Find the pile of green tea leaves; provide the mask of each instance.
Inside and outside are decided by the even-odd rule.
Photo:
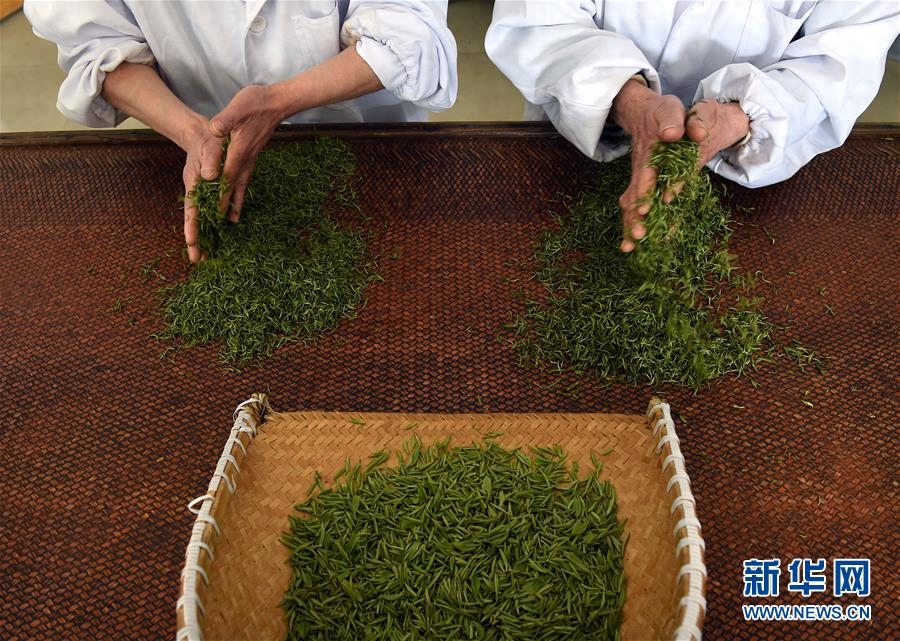
[[[647,234],[628,255],[619,250],[622,228],[618,197],[629,186],[630,164],[627,158],[603,165],[596,187],[571,202],[566,213],[556,217],[557,227],[542,233],[535,245],[536,278],[548,288],[546,298],[526,301],[526,311],[510,324],[524,364],[539,366],[549,363],[559,369],[569,367],[579,373],[591,372],[601,378],[636,383],[672,382],[696,388],[728,372],[741,373],[758,358],[772,356],[774,327],[760,311],[761,299],[753,295],[753,277],[738,274],[727,244],[731,237],[730,214],[706,173],[697,168],[697,145],[687,140],[657,146],[650,163],[659,171],[656,188],[648,197],[652,207],[645,220]],[[664,204],[663,193],[679,184],[683,191],[669,204]]]
[[[216,341],[220,346],[220,358],[227,362],[243,362],[259,355],[267,355],[287,341],[310,340],[335,326],[341,318],[352,317],[363,299],[364,288],[375,277],[363,233],[333,219],[334,212],[357,208],[352,179],[355,173],[355,158],[347,145],[338,139],[320,138],[313,141],[269,147],[258,156],[239,223],[228,222],[218,203],[226,188],[224,181],[201,181],[190,195],[198,205],[201,248],[208,258],[193,267],[187,280],[162,290],[165,328],[159,337],[178,340],[183,348]]]
[[[507,450],[488,438],[479,444],[451,448],[449,439],[425,448],[415,437],[405,444],[395,467],[384,466],[390,455],[385,450],[372,456],[367,466],[345,464],[331,489],[318,480],[309,496],[298,508],[282,541],[290,550],[291,582],[282,602],[288,625],[287,640],[321,639],[330,641],[483,639],[488,640],[618,640],[625,591],[623,568],[623,525],[617,520],[615,491],[611,484],[598,478],[599,464],[582,480],[575,465],[569,466],[561,447],[533,449],[530,456],[519,450]]]

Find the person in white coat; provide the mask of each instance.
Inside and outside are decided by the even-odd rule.
[[[216,0],[25,0],[25,13],[36,34],[57,44],[59,63],[67,75],[59,91],[58,108],[64,115],[87,126],[112,127],[131,115],[173,141],[187,153],[182,182],[189,193],[199,178],[216,179],[222,159],[222,140],[231,136],[223,170],[228,186],[222,205],[237,222],[255,159],[280,122],[375,122],[425,120],[428,111],[446,110],[455,102],[457,90],[456,43],[447,26],[447,0]],[[196,207],[185,199],[185,235],[190,261],[200,260]]]
[[[856,120],[878,93],[888,50],[900,31],[900,2],[827,1],[632,1],[588,0],[557,2],[534,0],[497,0],[485,41],[486,54],[526,97],[526,119],[549,118],[560,133],[591,158],[606,162],[632,151],[632,182],[619,200],[623,211],[622,251],[630,251],[646,231],[642,221],[649,207],[640,200],[655,185],[655,172],[646,166],[654,143],[688,137],[698,143],[701,163],[722,176],[751,188],[786,180],[817,154],[842,145]]]

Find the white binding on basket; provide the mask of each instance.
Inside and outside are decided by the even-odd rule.
[[[214,546],[202,540],[211,526],[216,539],[220,535],[218,523],[211,513],[215,498],[223,483],[230,493],[234,493],[236,486],[236,477],[241,469],[235,454],[246,455],[246,446],[241,437],[250,440],[256,436],[258,426],[267,407],[267,401],[263,395],[254,395],[238,405],[233,414],[234,423],[206,493],[190,502],[187,509],[197,515],[185,555],[185,563],[182,572],[182,596],[178,600],[175,610],[181,613],[183,621],[176,633],[176,641],[203,641],[200,617],[205,609],[198,591],[200,580],[207,586],[209,582],[206,570],[200,563],[200,553],[205,552],[212,560]]]
[[[679,518],[672,532],[677,541],[676,554],[681,558],[688,557],[677,572],[679,583],[686,575],[688,582],[688,593],[681,598],[679,603],[681,615],[673,634],[673,641],[701,641],[702,637],[700,627],[705,616],[706,607],[705,592],[706,569],[704,558],[705,546],[687,471],[672,417],[669,405],[654,399],[648,408],[647,417],[652,426],[652,434],[657,440],[656,453],[663,454],[665,445],[669,446],[669,452],[662,461],[662,468],[667,477],[667,493],[671,494],[673,489],[677,490],[672,501],[671,513]],[[653,423],[657,410],[662,415]]]

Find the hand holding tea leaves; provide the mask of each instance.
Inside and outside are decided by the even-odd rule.
[[[297,113],[361,96],[383,88],[379,79],[353,47],[348,49],[320,64],[281,82],[263,86],[248,86],[239,91],[224,109],[210,120],[210,131],[213,135],[230,140],[223,170],[227,185],[220,205],[233,223],[238,221],[256,158],[265,146],[279,123]]]
[[[183,182],[185,191],[184,206],[184,233],[189,260],[195,263],[203,258],[199,242],[199,223],[198,204],[192,196],[193,190],[200,180],[215,180],[220,174],[223,150],[223,140],[213,135],[205,118],[199,117],[196,122],[179,140],[179,145],[185,150],[187,155],[183,173]]]
[[[629,80],[614,100],[611,118],[632,136],[632,172],[629,186],[619,199],[623,214],[623,239],[619,248],[624,252],[633,251],[636,242],[646,236],[646,227],[643,221],[650,209],[650,195],[656,184],[657,170],[649,163],[652,151],[658,142],[675,142],[685,135],[698,144],[700,168],[705,165],[720,152],[740,142],[749,132],[749,118],[737,102],[722,103],[711,99],[697,101],[686,114],[680,101],[674,96],[657,94],[641,82]],[[670,203],[682,189],[677,185],[663,193],[663,202]]]
[[[120,110],[134,117],[174,142],[187,154],[182,176],[185,194],[189,194],[200,179],[213,180],[219,176],[222,152],[222,139],[215,137],[209,128],[207,119],[182,102],[163,81],[156,70],[148,65],[124,62],[107,74],[103,84],[102,97]],[[191,198],[186,196],[184,202],[185,215],[184,232],[190,260],[194,262],[201,259],[201,251],[198,245],[197,207]]]
[[[632,137],[632,166],[631,179],[628,187],[619,200],[623,213],[623,239],[619,248],[625,253],[634,250],[635,242],[645,236],[646,230],[643,220],[651,208],[645,196],[650,193],[656,183],[657,171],[649,162],[653,148],[659,142],[674,142],[684,137],[685,111],[680,99],[671,95],[660,95],[637,80],[629,80],[613,101],[611,118]],[[667,203],[675,194],[666,194]]]
[[[229,136],[230,140],[222,174],[227,177],[226,186],[220,206],[232,222],[238,222],[253,168],[257,156],[267,143],[277,125],[291,114],[283,114],[274,98],[274,86],[248,86],[238,92],[225,108],[210,120],[209,129],[212,135],[222,138]]]
[[[219,205],[233,222],[237,221],[244,202],[245,191],[257,156],[266,144],[277,125],[294,114],[358,97],[384,88],[381,81],[353,47],[349,47],[318,65],[280,82],[264,86],[249,86],[239,91],[224,109],[209,121],[182,102],[164,82],[154,66],[124,62],[107,74],[102,87],[102,97],[120,110],[134,117],[179,145],[187,154],[183,175],[185,194],[185,212],[184,231],[189,260],[196,262],[203,258],[199,243],[199,227],[197,207],[190,196],[200,179],[213,180],[221,177],[220,182],[225,188]],[[222,141],[230,137],[227,157],[222,168]]]

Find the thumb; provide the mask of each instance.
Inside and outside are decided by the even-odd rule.
[[[672,97],[672,100],[667,99],[663,101],[654,113],[654,117],[657,127],[657,134],[660,140],[667,142],[673,142],[682,138],[684,134],[685,111],[683,106],[677,98]]]
[[[207,180],[213,180],[219,176],[222,162],[222,148],[221,141],[216,138],[208,138],[203,144],[200,156],[200,173],[201,177]]]
[[[233,106],[234,100],[228,103],[222,110],[208,121],[209,130],[212,135],[219,138],[223,138],[230,134],[237,124],[237,119],[235,115],[236,110]]]
[[[221,112],[209,120],[208,124],[208,128],[211,135],[218,138],[222,138],[226,137],[232,128],[232,126],[225,112],[227,111],[227,106],[226,109]]]

